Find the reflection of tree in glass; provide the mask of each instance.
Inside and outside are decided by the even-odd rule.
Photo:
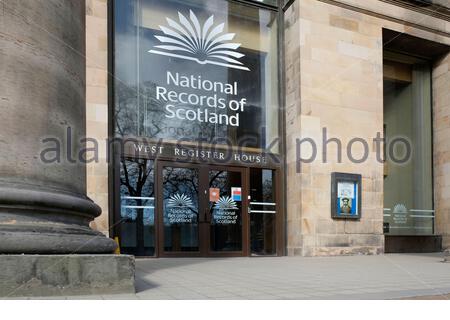
[[[142,84],[140,88],[141,92],[141,106],[140,110],[141,116],[141,121],[140,126],[139,135],[151,138],[167,138],[167,134],[164,133],[167,131],[167,120],[172,120],[165,116],[164,110],[166,103],[155,98],[156,96],[156,84],[150,81]]]
[[[141,88],[141,92],[134,86],[130,86],[118,81],[116,85],[115,109],[116,133],[120,136],[144,136],[150,138],[158,138],[165,127],[162,126],[165,116],[163,111],[164,107],[163,103],[156,99],[156,84],[151,82]]]
[[[179,119],[166,117],[167,112],[165,110],[166,102],[155,99],[156,95],[156,87],[155,83],[149,81],[143,83],[140,88],[141,92],[141,101],[143,116],[143,130],[140,130],[143,136],[175,140],[183,138],[193,141],[202,141],[211,142],[214,137],[226,137],[226,126],[222,126],[225,131],[222,130],[223,133],[219,134],[218,128],[217,124],[203,122],[183,120]],[[203,109],[208,107],[201,107],[183,103],[169,102],[176,107],[173,110],[180,108],[189,109],[196,111],[197,108]],[[211,113],[217,110],[209,108]]]
[[[123,221],[131,220],[132,221],[136,221],[136,231],[138,250],[144,250],[144,227],[154,227],[154,208],[142,208],[145,206],[154,207],[154,199],[142,199],[142,197],[149,198],[154,198],[154,175],[153,160],[128,158],[121,161],[120,176],[120,189],[121,197],[133,197],[133,199],[127,199],[127,204],[131,204],[137,208],[127,208],[127,210],[121,210],[121,216]]]
[[[120,82],[116,82],[115,89],[115,116],[116,126],[115,130],[118,135],[122,136],[129,135],[133,135],[137,133],[136,127],[137,125],[137,92],[136,87],[127,85],[119,81]]]
[[[156,88],[157,84],[151,81],[142,82],[139,87],[128,85],[122,82],[117,82],[115,86],[115,118],[116,126],[115,131],[118,136],[138,136],[157,139],[161,138],[175,140],[182,138],[192,141],[200,141],[208,143],[213,143],[226,144],[226,140],[236,144],[239,137],[244,140],[248,135],[239,135],[238,128],[230,126],[204,122],[191,121],[165,117],[167,113],[165,110],[167,102],[156,99]],[[196,110],[198,108],[203,109],[208,108],[209,112],[226,113],[233,116],[235,112],[228,109],[220,109],[210,108],[206,106],[202,107],[171,102],[175,107],[173,110],[180,108]],[[252,142],[254,134],[249,136]]]
[[[222,195],[224,189],[225,191],[226,189],[228,180],[227,177],[227,171],[210,171],[209,176],[209,187],[212,188],[218,188],[220,191],[220,195]],[[214,208],[214,204],[213,202],[209,202],[209,214],[210,216],[213,212]]]
[[[264,179],[263,182],[262,186],[263,190],[263,202],[273,202],[273,189],[272,180],[270,179]]]
[[[231,183],[229,173],[228,171],[219,171],[211,170],[209,176],[209,187],[212,188],[216,188],[220,189],[220,196],[231,197]],[[209,215],[213,214],[215,209],[217,209],[214,202],[209,202]],[[236,204],[239,206],[239,203]]]

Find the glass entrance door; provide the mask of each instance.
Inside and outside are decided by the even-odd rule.
[[[184,164],[165,162],[160,162],[158,171],[159,175],[158,207],[159,215],[159,234],[158,239],[160,256],[212,256],[216,255],[237,256],[247,255],[248,251],[247,231],[248,225],[246,212],[247,208],[247,192],[245,191],[244,176],[245,169],[237,168],[204,166],[193,164]]]
[[[208,192],[209,196],[208,203],[209,239],[209,254],[226,253],[231,256],[233,252],[239,255],[244,255],[244,249],[243,241],[246,237],[242,231],[247,229],[247,216],[243,214],[246,203],[245,199],[247,199],[243,186],[243,169],[218,168],[208,168]]]
[[[250,200],[249,204],[250,234],[251,255],[259,256],[274,255],[277,253],[276,246],[276,230],[277,210],[275,180],[276,176],[274,170],[266,169],[252,168],[250,171]]]
[[[162,206],[163,244],[163,248],[164,252],[199,252],[199,169],[190,167],[163,166],[161,171],[162,179]]]

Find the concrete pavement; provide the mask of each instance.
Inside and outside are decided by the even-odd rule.
[[[442,254],[388,254],[376,256],[299,257],[214,258],[181,258],[137,259],[136,268],[136,285],[137,293],[133,295],[113,295],[74,297],[59,297],[69,299],[79,298],[88,299],[394,299],[423,296],[432,296],[446,299],[450,290],[450,263],[443,263]]]

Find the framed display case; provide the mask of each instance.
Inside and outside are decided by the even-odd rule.
[[[331,180],[331,214],[332,218],[357,219],[361,218],[361,174],[353,174],[333,172]]]

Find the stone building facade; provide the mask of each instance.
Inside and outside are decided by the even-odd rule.
[[[306,0],[295,2],[286,13],[286,60],[287,92],[286,111],[288,178],[288,189],[299,194],[297,198],[288,202],[288,254],[311,255],[357,253],[380,253],[384,251],[383,219],[383,164],[376,161],[375,146],[371,144],[368,162],[360,164],[353,163],[344,156],[341,164],[335,162],[324,164],[320,159],[310,164],[303,164],[300,175],[295,175],[295,137],[302,136],[316,137],[316,141],[322,141],[322,127],[328,127],[329,136],[340,138],[345,146],[352,138],[361,137],[370,142],[377,132],[383,132],[383,28],[449,45],[449,22],[429,15],[382,1],[315,1]],[[444,245],[449,246],[447,237],[449,208],[445,201],[445,167],[449,160],[445,158],[445,148],[442,144],[448,124],[442,119],[447,119],[444,109],[449,100],[441,97],[448,95],[450,85],[443,80],[448,75],[448,55],[433,65],[434,125],[434,157],[436,226],[439,234],[444,235]],[[332,221],[329,216],[330,175],[331,171],[356,171],[362,174],[364,217],[359,221]],[[337,154],[332,143],[329,150],[332,155]],[[353,126],[342,126],[346,122]]]
[[[432,123],[434,230],[430,235],[442,237],[442,247],[450,247],[450,108],[450,10],[447,1],[436,2],[429,7],[413,1],[295,0],[279,5],[284,53],[279,65],[283,69],[281,91],[284,103],[280,107],[283,117],[284,152],[285,166],[282,171],[285,189],[283,211],[277,213],[283,216],[283,242],[280,254],[309,256],[353,254],[382,254],[385,250],[384,217],[386,213],[384,203],[385,164],[377,160],[375,138],[378,133],[384,133],[384,78],[386,71],[384,57],[386,48],[407,35],[416,41],[414,46],[423,40],[438,53],[431,53],[432,75]],[[108,138],[112,104],[108,79],[111,62],[111,20],[112,5],[106,0],[86,0],[86,116],[87,136],[102,140]],[[98,162],[87,165],[87,193],[102,209],[102,213],[91,225],[107,235],[114,236],[113,198],[119,196],[111,191],[112,171],[107,162],[107,149],[101,143]],[[331,206],[331,177],[333,172],[361,174],[361,218],[356,220],[348,219],[334,219],[330,216]],[[303,159],[309,158],[315,150],[305,145],[299,152],[298,140],[311,137],[316,143],[317,156],[314,161],[299,163],[299,156]],[[363,163],[354,160],[364,158],[362,139],[368,142],[369,154]],[[323,145],[324,127],[328,138],[338,138],[341,146],[334,141]],[[352,152],[350,160],[346,149],[350,143]],[[326,160],[322,151],[325,146],[327,151]],[[340,151],[342,155],[341,161],[336,157]]]

